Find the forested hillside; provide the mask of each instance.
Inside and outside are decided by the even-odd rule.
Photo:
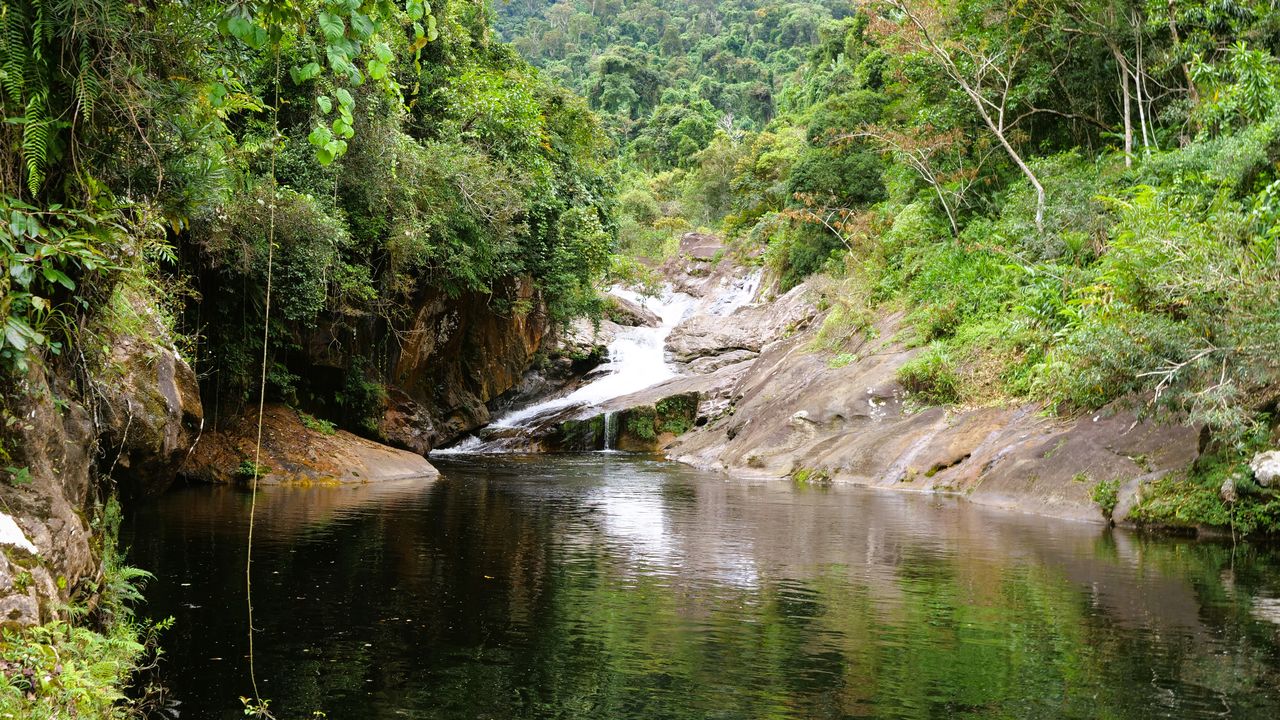
[[[906,311],[912,343],[924,349],[900,377],[924,402],[974,404],[1037,400],[1061,415],[1130,405],[1167,422],[1203,425],[1208,456],[1189,483],[1161,483],[1144,510],[1152,521],[1274,527],[1280,504],[1253,493],[1245,460],[1270,442],[1280,385],[1280,175],[1280,16],[1268,2],[1041,2],[886,0],[855,3],[596,3],[562,1],[554,4],[506,3],[501,28],[536,62],[577,86],[612,123],[623,142],[618,226],[624,250],[659,257],[680,231],[702,227],[725,232],[747,254],[761,252],[783,291],[815,273],[831,274],[844,288],[824,327],[822,345],[837,357],[885,311]]]
[[[253,427],[239,412],[266,402],[285,402],[335,420],[306,420],[331,435],[337,425],[379,438],[392,366],[404,345],[449,335],[461,318],[502,326],[557,324],[591,309],[612,248],[609,142],[584,101],[529,66],[490,30],[487,8],[472,2],[361,0],[243,2],[87,0],[17,0],[0,6],[0,197],[0,495],[34,538],[51,528],[53,565],[25,555],[5,565],[6,591],[23,595],[18,625],[65,616],[47,603],[72,603],[125,638],[97,646],[62,625],[49,626],[45,642],[66,641],[65,653],[103,656],[93,675],[66,679],[40,713],[104,716],[113,696],[76,700],[86,685],[118,683],[135,648],[123,602],[131,576],[109,560],[106,581],[96,569],[114,544],[109,499],[119,478],[132,475],[163,489],[189,448],[170,451],[176,437],[188,444],[222,426]],[[22,686],[0,685],[0,707],[28,718]],[[424,304],[451,318],[452,326],[415,328],[416,315]],[[414,429],[423,452],[436,440],[427,408]],[[429,371],[459,373],[454,356],[431,361]],[[5,660],[26,664],[23,645],[4,644]],[[175,396],[173,373],[200,384]],[[426,392],[459,392],[429,378]],[[247,459],[245,478],[266,471]],[[129,462],[138,451],[150,453],[146,464]]]
[[[243,403],[257,387],[267,286],[268,241],[274,239],[274,319],[269,339],[272,393],[292,394],[306,386],[289,362],[307,328],[338,322],[354,329],[402,325],[412,300],[427,288],[454,297],[466,291],[493,292],[514,307],[504,282],[524,274],[537,281],[553,318],[565,318],[588,307],[610,251],[606,143],[585,103],[525,65],[510,47],[492,41],[484,9],[468,3],[396,4],[385,2],[198,4],[161,3],[146,9],[116,1],[55,3],[36,0],[5,6],[3,210],[15,235],[5,245],[6,334],[0,350],[8,371],[21,372],[34,351],[56,360],[70,344],[88,345],[80,317],[104,309],[129,314],[125,299],[130,289],[156,295],[213,395]],[[348,411],[361,415],[386,347],[371,347],[345,362]]]
[[[163,491],[184,467],[189,478],[256,483],[274,469],[260,462],[264,415],[279,419],[275,439],[322,437],[405,454],[430,471],[424,455],[483,427],[537,371],[556,369],[528,387],[566,393],[608,355],[600,335],[606,288],[618,280],[652,288],[692,230],[725,238],[698,262],[763,267],[767,299],[803,287],[820,299],[821,328],[803,350],[823,368],[849,368],[889,317],[904,365],[887,373],[905,415],[1010,407],[1085,423],[1129,411],[1200,437],[1195,465],[1158,478],[1129,477],[1141,498],[1126,516],[1139,525],[1280,532],[1280,495],[1249,462],[1280,443],[1280,13],[1271,0],[509,0],[7,0],[0,8],[0,529],[0,604],[9,627],[0,646],[0,711],[33,717],[125,715],[118,693],[149,636],[128,608],[137,578],[115,551],[119,493]],[[698,391],[687,391],[672,433],[654,405],[641,427],[652,442],[731,417],[741,396],[722,398],[715,417],[700,416]],[[608,309],[667,334],[679,322],[610,298]],[[1121,480],[1107,479],[1078,494],[1111,517]],[[759,334],[736,359],[752,363],[776,337]],[[655,332],[652,365],[672,370]],[[1153,476],[1147,456],[1124,458]],[[611,411],[598,417],[607,446]],[[701,318],[719,332],[727,315]]]

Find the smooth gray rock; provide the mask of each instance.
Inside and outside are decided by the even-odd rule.
[[[1257,483],[1264,488],[1280,486],[1280,449],[1261,453],[1254,457],[1250,465]]]

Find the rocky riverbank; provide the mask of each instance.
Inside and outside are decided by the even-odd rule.
[[[726,285],[750,272],[711,236],[689,235],[678,255],[661,268],[672,287],[698,298],[701,307],[672,330],[666,340],[668,359],[678,371],[677,377],[644,390],[585,408],[571,408],[546,416],[520,432],[504,431],[507,449],[550,452],[613,449],[661,452],[676,460],[702,468],[814,482],[837,482],[908,491],[956,494],[985,505],[1078,520],[1124,522],[1154,481],[1186,473],[1203,451],[1199,428],[1144,422],[1120,407],[1074,417],[1055,417],[1038,404],[996,404],[980,407],[932,406],[915,397],[900,380],[900,369],[922,351],[907,344],[902,313],[886,312],[838,354],[818,349],[817,336],[829,301],[827,284],[818,277],[776,298],[760,299],[723,317],[706,311]]]

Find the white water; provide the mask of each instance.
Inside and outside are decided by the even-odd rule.
[[[519,428],[546,414],[572,407],[590,408],[654,386],[676,376],[679,372],[666,361],[665,343],[672,330],[692,314],[727,316],[751,302],[758,291],[763,273],[759,271],[744,277],[731,278],[709,302],[668,289],[661,298],[648,298],[628,289],[617,287],[610,289],[610,293],[645,307],[660,317],[661,323],[657,328],[639,327],[621,327],[608,347],[609,361],[604,367],[606,374],[568,395],[531,406],[494,420],[489,427],[502,428]],[[440,454],[461,454],[487,451],[487,443],[473,435],[450,449],[433,451]],[[606,427],[606,445],[611,440]]]
[[[668,292],[661,298],[647,299],[633,292],[615,287],[611,293],[644,306],[661,318],[661,323],[657,328],[639,327],[621,328],[608,348],[609,360],[607,374],[568,395],[538,404],[497,419],[492,425],[496,427],[522,427],[529,421],[549,412],[577,406],[594,406],[651,387],[675,376],[676,372],[667,362],[665,356],[665,342],[672,329],[684,319],[696,303],[695,298],[682,293]]]

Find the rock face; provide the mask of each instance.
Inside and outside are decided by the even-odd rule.
[[[128,317],[106,312],[90,334],[107,337],[105,354],[90,360],[88,384],[65,380],[80,373],[68,367],[41,368],[37,363],[22,381],[0,393],[9,421],[2,430],[9,457],[2,465],[20,469],[20,475],[5,474],[0,486],[0,625],[29,625],[48,621],[75,596],[93,591],[87,583],[99,578],[98,538],[89,520],[108,492],[99,486],[105,477],[127,497],[155,493],[169,487],[201,430],[203,415],[195,374],[168,342],[168,333],[145,297],[125,297]]]
[[[0,535],[0,626],[25,626],[48,621],[83,581],[97,577],[98,563],[92,546],[92,531],[86,519],[93,501],[91,477],[96,445],[92,416],[81,403],[54,403],[65,392],[40,369],[33,369],[19,386],[6,394],[17,422],[9,428],[13,465],[27,471],[21,480],[0,483],[0,523],[9,529]]]
[[[203,427],[204,417],[196,374],[175,350],[155,341],[167,335],[157,322],[144,338],[126,335],[112,338],[110,355],[95,371],[103,470],[113,478],[122,494],[127,497],[159,494],[171,485],[178,469],[194,445]],[[138,301],[139,314],[145,313],[146,304]]]
[[[259,484],[343,484],[437,477],[438,473],[420,454],[388,447],[341,430],[328,432],[308,426],[298,412],[285,406],[272,404],[266,407],[263,417],[262,450],[259,462]],[[220,428],[206,431],[181,474],[189,480],[210,483],[233,483],[246,481],[252,477],[257,431],[256,407]]]
[[[661,318],[650,310],[628,299],[614,295],[610,295],[606,298],[608,305],[604,313],[612,323],[626,327],[646,327],[655,328],[661,325]]]
[[[423,421],[405,422],[399,418],[411,419],[415,413],[397,412],[384,423],[390,442],[408,436],[418,440],[401,445],[416,451],[445,444],[489,422],[490,412],[486,405],[520,383],[548,331],[549,325],[531,281],[515,280],[510,294],[529,309],[523,312],[496,310],[489,295],[469,294],[455,300],[442,295],[427,298],[418,307],[389,376],[390,384],[418,406],[417,414],[426,413],[432,418],[429,428]]]
[[[530,433],[521,435],[513,447],[533,452],[585,452],[612,449],[630,452],[659,453],[677,438],[693,429],[697,420],[701,397],[696,391],[661,396],[656,401],[644,402],[637,398],[620,402],[624,409],[601,412],[585,418],[573,417],[575,411],[569,410],[570,417],[554,417],[548,419]]]
[[[1121,521],[1144,482],[1188,466],[1197,457],[1198,429],[1140,424],[1128,412],[1104,413],[1067,420],[1046,419],[1038,406],[979,408],[916,407],[896,379],[897,371],[915,352],[893,342],[901,317],[883,317],[872,339],[850,349],[856,360],[842,367],[829,366],[826,355],[810,350],[813,331],[799,333],[764,350],[732,389],[731,407],[719,418],[677,441],[669,450],[674,458],[702,467],[805,477],[816,476],[859,484],[904,489],[961,493],[980,503],[1068,518],[1102,520],[1101,512],[1091,498],[1093,487],[1103,480],[1122,484],[1116,518]]]
[[[728,365],[753,359],[769,344],[808,326],[819,313],[809,297],[809,288],[801,285],[772,303],[746,306],[726,317],[714,315],[695,315],[676,327],[667,338],[666,348],[673,361],[698,374],[710,373]]]
[[[591,379],[592,373],[603,364],[608,355],[607,345],[612,342],[621,326],[609,320],[602,320],[597,324],[581,318],[562,331],[552,330],[543,339],[541,349],[517,385],[487,404],[493,417],[499,417],[515,409],[569,394]]]

